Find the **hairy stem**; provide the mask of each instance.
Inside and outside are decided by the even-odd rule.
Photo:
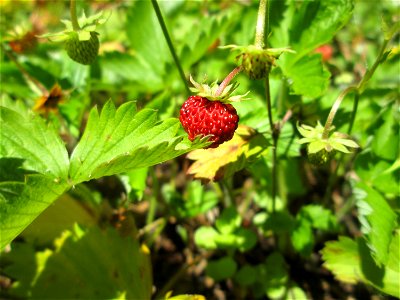
[[[239,66],[237,67],[229,73],[227,77],[222,81],[217,90],[215,94],[216,96],[220,96],[224,90],[228,85],[233,78],[243,69],[241,68],[243,67]]]
[[[367,83],[374,73],[376,69],[381,62],[387,46],[390,40],[391,39],[385,39],[382,45],[378,55],[371,69],[368,69],[359,83],[357,88],[360,94],[364,91],[366,83]]]
[[[350,133],[352,129],[355,119],[358,106],[359,98],[360,94],[364,91],[367,83],[373,75],[376,70],[378,66],[382,61],[385,54],[386,49],[391,39],[392,38],[386,38],[382,44],[378,55],[372,67],[368,69],[362,78],[357,86],[351,86],[345,89],[339,96],[332,107],[329,115],[325,124],[324,130],[322,138],[328,138],[330,129],[332,125],[335,115],[342,101],[346,95],[350,92],[354,91],[356,92],[354,102],[352,113],[349,126],[348,133]]]
[[[158,20],[163,32],[163,34],[165,38],[172,56],[173,56],[174,61],[176,66],[178,70],[182,81],[188,93],[190,93],[190,91],[187,80],[184,73],[178,57],[177,55],[171,39],[165,24],[161,11],[157,2],[157,0],[151,0],[154,9]]]
[[[268,7],[268,0],[260,0],[259,5],[257,20],[256,30],[255,41],[255,46],[261,49],[265,47],[264,40],[265,32],[266,16],[268,16],[268,11],[267,13]]]
[[[70,10],[71,20],[74,32],[80,30],[80,28],[77,17],[76,10],[76,0],[70,0]]]

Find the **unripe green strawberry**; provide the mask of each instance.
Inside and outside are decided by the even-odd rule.
[[[79,37],[77,32],[71,32],[69,39],[66,40],[65,48],[70,58],[79,63],[85,65],[89,65],[93,63],[98,54],[99,48],[99,40],[96,32],[90,32],[90,39],[85,41],[79,41]]]
[[[273,64],[275,60],[275,57],[267,53],[267,51],[253,47],[248,47],[241,55],[243,71],[250,77],[250,79],[256,80],[264,78],[270,71]]]
[[[323,149],[315,153],[309,153],[308,151],[308,159],[310,163],[317,166],[321,166],[325,164],[333,158],[336,152],[335,150],[329,151]]]

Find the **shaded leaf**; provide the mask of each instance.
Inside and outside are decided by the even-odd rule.
[[[0,183],[0,228],[1,232],[0,239],[0,249],[2,249],[16,237],[20,233],[54,201],[68,189],[69,185],[64,182],[58,182],[53,178],[48,176],[37,174],[26,176],[25,182],[16,182],[8,181]]]
[[[207,275],[213,278],[214,280],[219,281],[232,277],[235,273],[237,268],[237,264],[233,258],[228,256],[226,256],[222,258],[217,260],[209,261],[206,270]]]
[[[124,298],[131,299],[150,299],[152,282],[149,255],[142,250],[137,240],[130,236],[122,237],[114,228],[108,228],[103,231],[93,226],[91,229],[84,231],[78,228],[73,231],[65,231],[62,237],[57,241],[55,251],[47,249],[36,253],[28,251],[26,256],[21,259],[21,255],[15,255],[13,248],[6,258],[12,262],[4,271],[9,276],[17,279],[10,291],[12,295],[40,299],[51,299],[58,298],[62,290],[62,298],[77,299],[91,299],[102,298],[115,299],[125,294]],[[26,265],[30,261],[36,276],[28,281],[25,274]],[[25,278],[24,282],[19,280]]]
[[[297,53],[297,57],[301,57],[304,53],[308,53],[319,46],[329,42],[340,28],[344,26],[349,20],[352,14],[353,6],[353,0],[332,0],[330,1],[312,1],[302,2],[300,8],[293,15],[290,33],[290,44]]]

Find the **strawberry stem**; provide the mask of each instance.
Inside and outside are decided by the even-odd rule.
[[[237,67],[229,73],[227,77],[222,81],[217,90],[215,93],[215,96],[220,96],[233,78],[242,70],[242,66],[239,66]]]
[[[269,15],[268,8],[268,0],[260,0],[258,12],[256,29],[255,42],[255,46],[258,48],[263,49],[265,45],[264,43],[265,29],[266,19],[268,19],[268,13]]]
[[[75,31],[79,31],[80,29],[80,28],[77,17],[76,10],[76,0],[70,0],[70,10],[71,20],[74,32]]]

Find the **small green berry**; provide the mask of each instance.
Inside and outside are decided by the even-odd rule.
[[[260,79],[265,78],[268,73],[270,72],[271,68],[275,61],[275,57],[269,54],[263,49],[258,49],[254,47],[248,47],[240,56],[242,60],[242,64],[243,70],[251,79],[256,80]]]
[[[80,41],[79,38],[78,33],[72,32],[69,38],[66,42],[65,47],[69,57],[73,60],[84,65],[89,65],[93,63],[96,58],[98,54],[99,48],[99,40],[96,32],[90,32],[91,36],[89,40],[84,41]]]
[[[321,166],[324,165],[333,158],[336,152],[335,150],[329,151],[325,150],[327,149],[323,149],[315,153],[309,153],[308,151],[308,159],[310,163],[317,166]]]

